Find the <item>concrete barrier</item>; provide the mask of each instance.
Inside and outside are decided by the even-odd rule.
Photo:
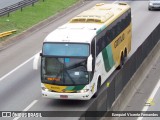
[[[147,75],[152,66],[158,59],[160,55],[159,52],[160,54],[160,42],[157,43],[157,44],[149,54],[145,60],[143,62],[135,73],[127,84],[114,102],[110,110],[111,111],[123,111],[128,103],[129,103],[133,96],[135,94]],[[117,120],[120,118],[116,117],[109,117],[105,118],[100,119],[102,120]],[[107,114],[106,115],[107,117]]]
[[[88,120],[97,120],[102,119],[103,116],[107,115],[108,110],[109,111],[117,111],[124,108],[123,103],[125,97],[129,95],[128,99],[132,97],[135,91],[140,85],[143,81],[142,82],[143,78],[139,79],[138,79],[141,75],[145,76],[147,73],[144,69],[149,66],[149,61],[150,63],[151,59],[156,58],[153,60],[156,60],[159,52],[157,52],[160,48],[160,24],[159,24],[147,38],[138,48],[135,52],[126,62],[122,69],[114,72],[114,76],[111,76],[102,87],[103,89],[100,90],[100,93],[98,97],[91,103],[89,108],[87,110],[85,115],[85,112],[82,116],[83,119]],[[110,85],[108,87],[106,86],[109,81]],[[111,118],[110,116],[107,120],[108,120],[112,119]]]

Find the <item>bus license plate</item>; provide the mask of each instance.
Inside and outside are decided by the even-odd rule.
[[[60,95],[60,98],[65,99],[69,98],[68,97],[67,95]]]

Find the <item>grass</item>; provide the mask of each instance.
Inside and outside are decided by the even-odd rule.
[[[5,16],[0,17],[0,33],[2,32],[9,31],[15,29],[17,30],[16,34],[20,33],[25,30],[45,19],[46,19],[51,16],[55,15],[56,13],[61,11],[67,8],[77,2],[79,0],[44,0],[44,3],[43,0],[39,0],[38,2],[33,5],[35,6],[28,6],[24,8],[23,9],[21,13],[21,10],[18,10],[14,12],[10,13],[9,18],[7,15]],[[9,37],[7,37],[0,40],[1,41],[5,39]]]

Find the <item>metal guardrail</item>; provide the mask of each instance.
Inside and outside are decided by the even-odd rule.
[[[0,38],[2,38],[12,34],[17,31],[15,30],[10,30],[12,31],[8,31],[0,33]]]
[[[30,5],[34,6],[34,3],[39,1],[37,0],[24,0],[22,1],[21,1],[17,3],[7,7],[0,9],[0,16],[8,15],[9,17],[9,13],[10,13],[19,9],[21,9],[22,12],[22,10],[25,6],[29,6]]]

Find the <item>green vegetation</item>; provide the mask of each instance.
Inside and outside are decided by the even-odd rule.
[[[19,33],[21,33],[23,31],[45,19],[46,19],[51,16],[55,15],[56,13],[61,11],[67,8],[77,2],[79,0],[44,0],[44,3],[43,0],[39,0],[38,2],[34,4],[34,8],[33,6],[28,6],[24,8],[23,9],[21,13],[21,10],[18,10],[14,12],[10,13],[9,17],[8,18],[6,14],[6,16],[0,17],[0,33],[2,32],[9,31],[15,29],[17,30],[16,34]]]

